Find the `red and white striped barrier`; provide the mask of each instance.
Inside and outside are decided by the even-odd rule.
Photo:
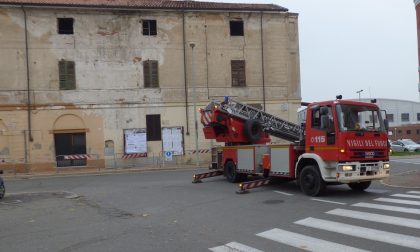
[[[201,181],[201,179],[212,177],[223,175],[223,172],[221,171],[215,171],[211,172],[203,173],[199,174],[195,174],[193,175],[193,179],[192,183],[200,183]]]
[[[261,180],[257,180],[248,182],[244,182],[239,184],[239,191],[236,192],[240,194],[241,194],[249,192],[248,191],[248,189],[250,189],[263,186],[266,185],[267,185],[272,181],[269,179],[259,179]]]
[[[142,157],[147,157],[147,153],[135,153],[131,154],[124,154],[122,157],[122,159],[139,158]]]
[[[204,153],[209,153],[212,151],[209,149],[199,149],[198,151],[194,150],[189,151],[190,154],[196,154],[197,152],[201,154]]]
[[[64,155],[64,160],[78,160],[89,159],[90,157],[90,155],[86,154],[77,154],[73,155]]]

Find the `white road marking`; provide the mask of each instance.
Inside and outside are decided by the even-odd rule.
[[[231,242],[224,245],[216,247],[210,248],[208,249],[215,252],[264,252],[264,251],[253,248],[240,243],[235,242]]]
[[[406,193],[419,194],[420,194],[420,191],[409,191]]]
[[[297,224],[309,227],[325,230],[342,234],[362,238],[392,244],[415,249],[420,249],[420,238],[413,236],[389,232],[352,225],[336,222],[313,218],[309,217],[295,222]]]
[[[413,214],[419,214],[420,216],[420,209],[411,208],[401,207],[388,205],[374,204],[361,202],[359,203],[353,204],[352,206],[369,208],[382,210],[391,211],[408,213]]]
[[[366,189],[365,192],[376,193],[381,193],[379,194],[389,192],[389,190],[377,189]]]
[[[304,250],[326,252],[335,252],[339,251],[354,252],[358,252],[367,251],[337,243],[327,241],[295,233],[280,229],[275,228],[255,235],[278,242]]]
[[[393,203],[403,204],[416,205],[420,205],[420,201],[406,200],[397,199],[387,198],[378,198],[373,200],[378,201]]]
[[[420,199],[420,195],[416,195],[404,194],[392,194],[394,195],[390,195],[396,197],[411,198],[416,199]]]
[[[287,193],[279,191],[272,191],[279,194],[281,194],[289,196],[293,196],[294,194]]]
[[[365,212],[357,211],[342,209],[336,209],[326,212],[326,213],[340,216],[369,221],[382,223],[401,226],[412,228],[420,229],[420,220],[405,218],[391,216],[371,213]]]
[[[348,204],[347,203],[332,201],[328,200],[324,200],[316,198],[311,198],[311,200],[323,202],[337,204],[344,205]]]

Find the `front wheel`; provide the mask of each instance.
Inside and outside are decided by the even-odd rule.
[[[306,194],[310,196],[316,196],[322,194],[325,190],[326,185],[321,176],[318,170],[315,166],[309,165],[310,166],[305,166],[302,170],[299,176],[299,184],[301,188],[302,191]]]
[[[349,183],[348,185],[352,190],[361,192],[362,191],[366,190],[371,184],[371,181],[367,181],[365,182],[353,183]]]

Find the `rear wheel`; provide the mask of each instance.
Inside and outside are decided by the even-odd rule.
[[[351,189],[355,191],[360,191],[358,192],[366,190],[371,184],[371,181],[365,181],[367,182],[351,183],[347,185],[351,188]]]
[[[299,184],[301,188],[302,191],[306,194],[310,196],[316,196],[322,194],[325,190],[326,185],[321,176],[318,170],[315,166],[311,165],[307,166],[305,166],[302,170],[299,176]]]
[[[227,161],[225,164],[224,169],[224,173],[226,177],[229,182],[234,183],[239,182],[241,176],[236,171],[236,166],[233,161]]]

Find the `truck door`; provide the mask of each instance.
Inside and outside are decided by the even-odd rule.
[[[331,106],[315,106],[310,108],[308,116],[309,122],[307,126],[305,141],[306,141],[306,153],[315,153],[320,156],[324,160],[336,160],[337,158],[338,150],[335,144],[336,140],[336,135],[335,126],[333,118],[333,114]]]

